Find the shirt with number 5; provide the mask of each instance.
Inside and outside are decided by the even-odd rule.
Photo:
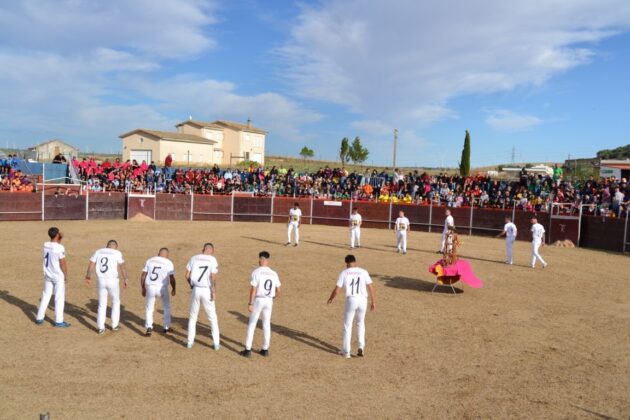
[[[118,278],[118,264],[125,263],[121,252],[115,249],[109,248],[103,248],[96,251],[90,259],[91,262],[95,264],[96,273],[98,278],[105,279],[113,279]]]
[[[256,288],[256,298],[274,298],[276,295],[276,288],[280,287],[281,284],[277,273],[268,267],[260,267],[252,272],[250,284],[251,286]]]
[[[186,267],[190,274],[191,284],[196,287],[212,288],[211,275],[218,273],[218,263],[215,257],[210,255],[200,254],[191,258]]]
[[[337,281],[337,287],[345,289],[346,297],[362,297],[367,298],[368,296],[367,285],[371,284],[372,280],[368,272],[364,269],[357,267],[351,267],[341,272],[341,273]]]
[[[147,273],[145,280],[145,287],[167,287],[169,283],[169,277],[175,274],[174,265],[169,259],[159,256],[155,256],[146,261],[143,272]]]

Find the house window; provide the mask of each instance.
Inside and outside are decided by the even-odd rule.
[[[200,154],[199,157],[199,162],[203,162],[203,154]]]

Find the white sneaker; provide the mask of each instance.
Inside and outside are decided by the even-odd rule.
[[[192,348],[193,344],[194,343],[187,343],[187,348],[190,349]]]

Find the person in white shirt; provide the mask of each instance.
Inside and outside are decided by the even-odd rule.
[[[344,324],[343,345],[341,353],[344,358],[351,358],[351,349],[352,327],[353,322],[356,316],[358,347],[357,355],[362,358],[365,353],[365,319],[369,295],[371,302],[370,310],[374,310],[376,306],[376,297],[371,277],[367,271],[357,266],[355,255],[348,255],[345,257],[346,269],[340,273],[336,285],[331,294],[328,300],[328,304],[331,304],[342,289],[345,290],[346,297],[344,313]]]
[[[101,248],[94,253],[90,259],[85,277],[85,282],[88,287],[91,283],[91,273],[96,271],[97,281],[98,297],[97,326],[99,334],[104,334],[108,295],[109,293],[112,298],[111,318],[113,331],[119,331],[120,309],[120,300],[119,271],[123,278],[123,287],[126,288],[128,284],[127,275],[122,254],[118,249],[117,241],[113,240],[109,240],[105,248]]]
[[[350,248],[355,248],[355,241],[357,247],[360,247],[360,233],[361,235],[360,229],[362,222],[362,217],[358,212],[358,208],[353,208],[349,223],[350,225]]]
[[[446,241],[447,234],[449,230],[449,227],[454,227],[454,220],[451,214],[451,211],[447,209],[445,212],[445,216],[446,216],[443,230],[441,240],[440,251],[439,249],[438,253],[444,253],[445,249]]]
[[[291,245],[291,234],[294,230],[295,242],[294,246],[299,246],[299,229],[301,225],[301,219],[302,213],[299,207],[299,203],[295,202],[294,207],[289,210],[288,227],[288,237],[286,245],[288,246]]]
[[[51,227],[48,231],[49,241],[44,243],[43,250],[43,260],[44,286],[35,322],[39,325],[43,324],[47,307],[53,294],[55,297],[54,302],[55,320],[53,325],[56,327],[68,328],[71,324],[64,321],[65,291],[65,282],[67,278],[67,265],[65,257],[65,248],[60,243],[63,238],[63,234],[57,227]]]
[[[545,242],[545,230],[543,226],[539,224],[536,218],[532,218],[531,221],[532,226],[531,230],[532,234],[532,260],[531,267],[535,269],[535,265],[537,258],[541,263],[544,269],[547,267],[547,264],[539,253],[540,246],[544,246]]]
[[[268,357],[271,335],[271,317],[274,299],[280,294],[281,288],[281,284],[277,273],[269,267],[270,254],[264,250],[259,253],[259,267],[253,271],[251,275],[248,308],[250,314],[244,350],[240,354],[245,357],[250,357],[255,332],[259,317],[262,313],[263,343],[260,352],[262,356]]]
[[[146,331],[145,335],[150,336],[153,330],[153,316],[156,299],[160,297],[162,301],[163,311],[163,333],[169,333],[171,325],[171,311],[170,296],[176,296],[176,285],[174,265],[168,258],[169,254],[168,248],[161,248],[157,256],[152,257],[146,261],[140,280],[142,297],[145,297],[145,325]],[[168,289],[169,282],[172,288],[170,295]]]
[[[217,288],[218,263],[216,259],[213,255],[215,249],[211,243],[206,243],[203,247],[202,253],[191,258],[186,267],[186,278],[192,289],[188,327],[187,348],[191,348],[195,340],[197,320],[200,306],[203,306],[210,322],[213,341],[213,346],[214,350],[220,350],[220,334],[215,305]]]
[[[517,236],[517,228],[509,216],[505,216],[505,223],[503,231],[496,237],[499,237],[505,236],[506,240],[506,264],[513,265],[513,255],[512,248]]]
[[[404,211],[401,210],[398,217],[395,222],[395,226],[397,245],[397,251],[399,254],[402,250],[403,255],[407,253],[407,235],[410,230],[410,223],[409,219],[405,216]]]

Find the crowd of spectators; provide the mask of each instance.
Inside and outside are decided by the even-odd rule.
[[[471,205],[494,208],[516,208],[533,211],[547,211],[552,203],[562,203],[564,212],[577,212],[581,204],[587,204],[585,211],[593,214],[618,215],[630,207],[630,186],[626,179],[609,178],[597,180],[593,178],[571,181],[563,179],[561,168],[556,168],[552,176],[529,173],[523,169],[518,179],[510,180],[479,174],[465,177],[445,173],[437,174],[415,171],[405,173],[400,170],[375,170],[349,171],[345,168],[322,167],[312,172],[297,172],[293,168],[275,167],[267,168],[255,165],[245,168],[223,169],[215,165],[211,168],[174,168],[169,155],[163,166],[145,162],[109,160],[99,163],[93,159],[73,159],[71,163],[79,177],[91,192],[110,191],[199,194],[228,194],[233,191],[246,192],[262,196],[275,195],[332,199],[338,200],[347,199],[402,203],[427,204],[432,203],[455,207],[466,207]],[[2,180],[2,188],[7,190],[6,183],[22,182],[20,176],[14,173],[12,180]]]
[[[35,188],[31,179],[20,171],[18,167],[19,157],[15,154],[10,154],[5,157],[0,157],[0,191],[32,192]]]

